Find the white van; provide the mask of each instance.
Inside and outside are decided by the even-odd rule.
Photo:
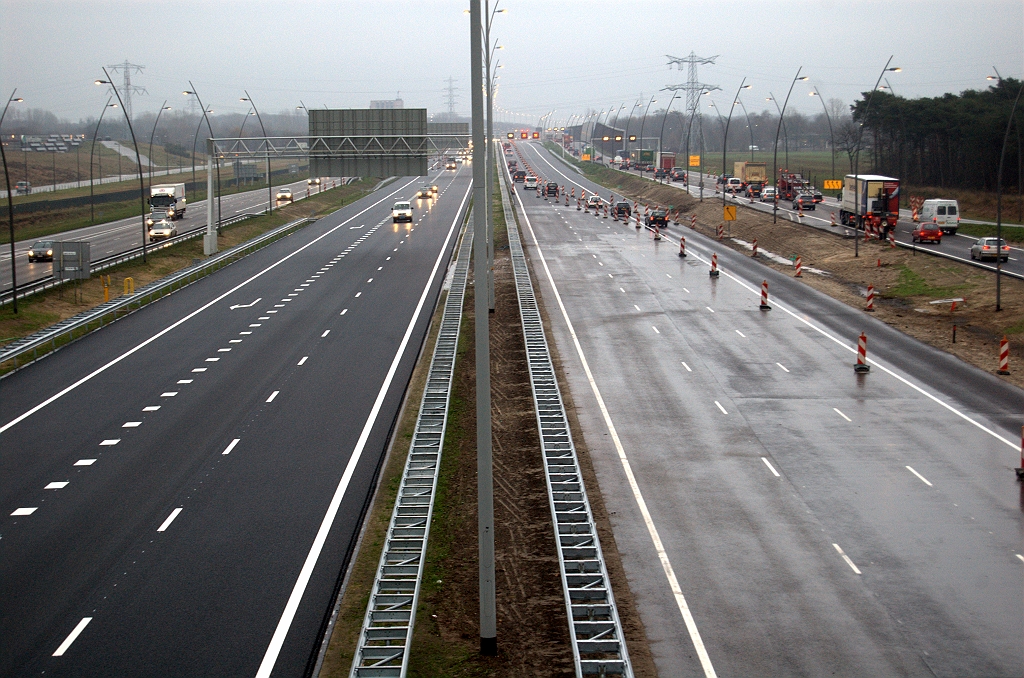
[[[960,219],[958,201],[951,199],[929,199],[924,201],[920,213],[919,218],[922,223],[934,221],[944,234],[954,235],[959,225]]]

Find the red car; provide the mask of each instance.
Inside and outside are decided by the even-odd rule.
[[[919,223],[913,232],[912,230],[912,242],[916,243],[930,242],[940,244],[942,236],[942,231],[937,225],[930,222]]]

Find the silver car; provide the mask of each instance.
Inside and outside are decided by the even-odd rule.
[[[972,260],[976,259],[981,260],[987,259],[1000,260],[1004,262],[1008,261],[1008,257],[1010,249],[1004,240],[998,239],[994,237],[984,237],[977,240],[970,248],[970,255]]]
[[[177,232],[176,228],[172,222],[166,219],[162,219],[152,225],[149,229],[149,235],[150,241],[155,241],[165,239],[176,236]]]

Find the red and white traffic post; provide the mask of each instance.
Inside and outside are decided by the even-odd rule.
[[[760,310],[764,311],[767,310],[771,310],[771,306],[768,303],[768,284],[767,280],[763,280],[761,292]]]
[[[717,236],[718,240],[722,240],[724,237],[724,224],[721,223],[717,225]]]
[[[679,256],[686,258],[685,247],[685,237],[680,235],[680,243]]]
[[[697,222],[697,217],[695,214],[691,216],[690,225],[691,229],[696,230]]]
[[[802,277],[802,258],[798,255],[795,261],[795,277]]]
[[[875,292],[873,285],[869,284],[867,290],[867,301],[866,306],[864,310],[868,312],[875,312],[874,304]]]
[[[756,258],[758,254],[757,238],[753,238],[752,249],[752,257]]]
[[[711,277],[719,277],[719,273],[717,261],[717,253],[712,253],[711,262],[711,267],[709,275]]]
[[[1024,426],[1022,426],[1022,432],[1021,455],[1021,467],[1015,469],[1017,478],[1019,480],[1024,480]]]
[[[858,338],[857,356],[857,360],[854,367],[856,373],[865,373],[869,372],[870,368],[866,361],[866,352],[867,338],[863,331]]]
[[[1010,375],[1009,366],[1009,344],[1005,335],[1000,341],[999,362],[999,366],[997,373],[1001,375]]]

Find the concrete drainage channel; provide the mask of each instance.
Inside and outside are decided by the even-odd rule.
[[[306,217],[283,225],[256,238],[212,257],[201,263],[182,270],[142,287],[133,294],[123,296],[67,319],[34,334],[14,342],[0,349],[0,369],[8,374],[69,343],[80,337],[183,287],[271,243],[316,220]]]
[[[404,677],[408,669],[409,651],[421,586],[444,438],[447,424],[457,348],[473,240],[472,230],[467,228],[459,250],[426,383],[407,460],[360,634],[351,673],[352,677]]]
[[[509,177],[499,162],[499,171],[505,182],[501,191],[525,342],[535,409],[541,442],[550,508],[555,525],[561,579],[570,623],[570,634],[577,676],[633,675],[624,636],[570,430],[533,287],[508,192]]]

